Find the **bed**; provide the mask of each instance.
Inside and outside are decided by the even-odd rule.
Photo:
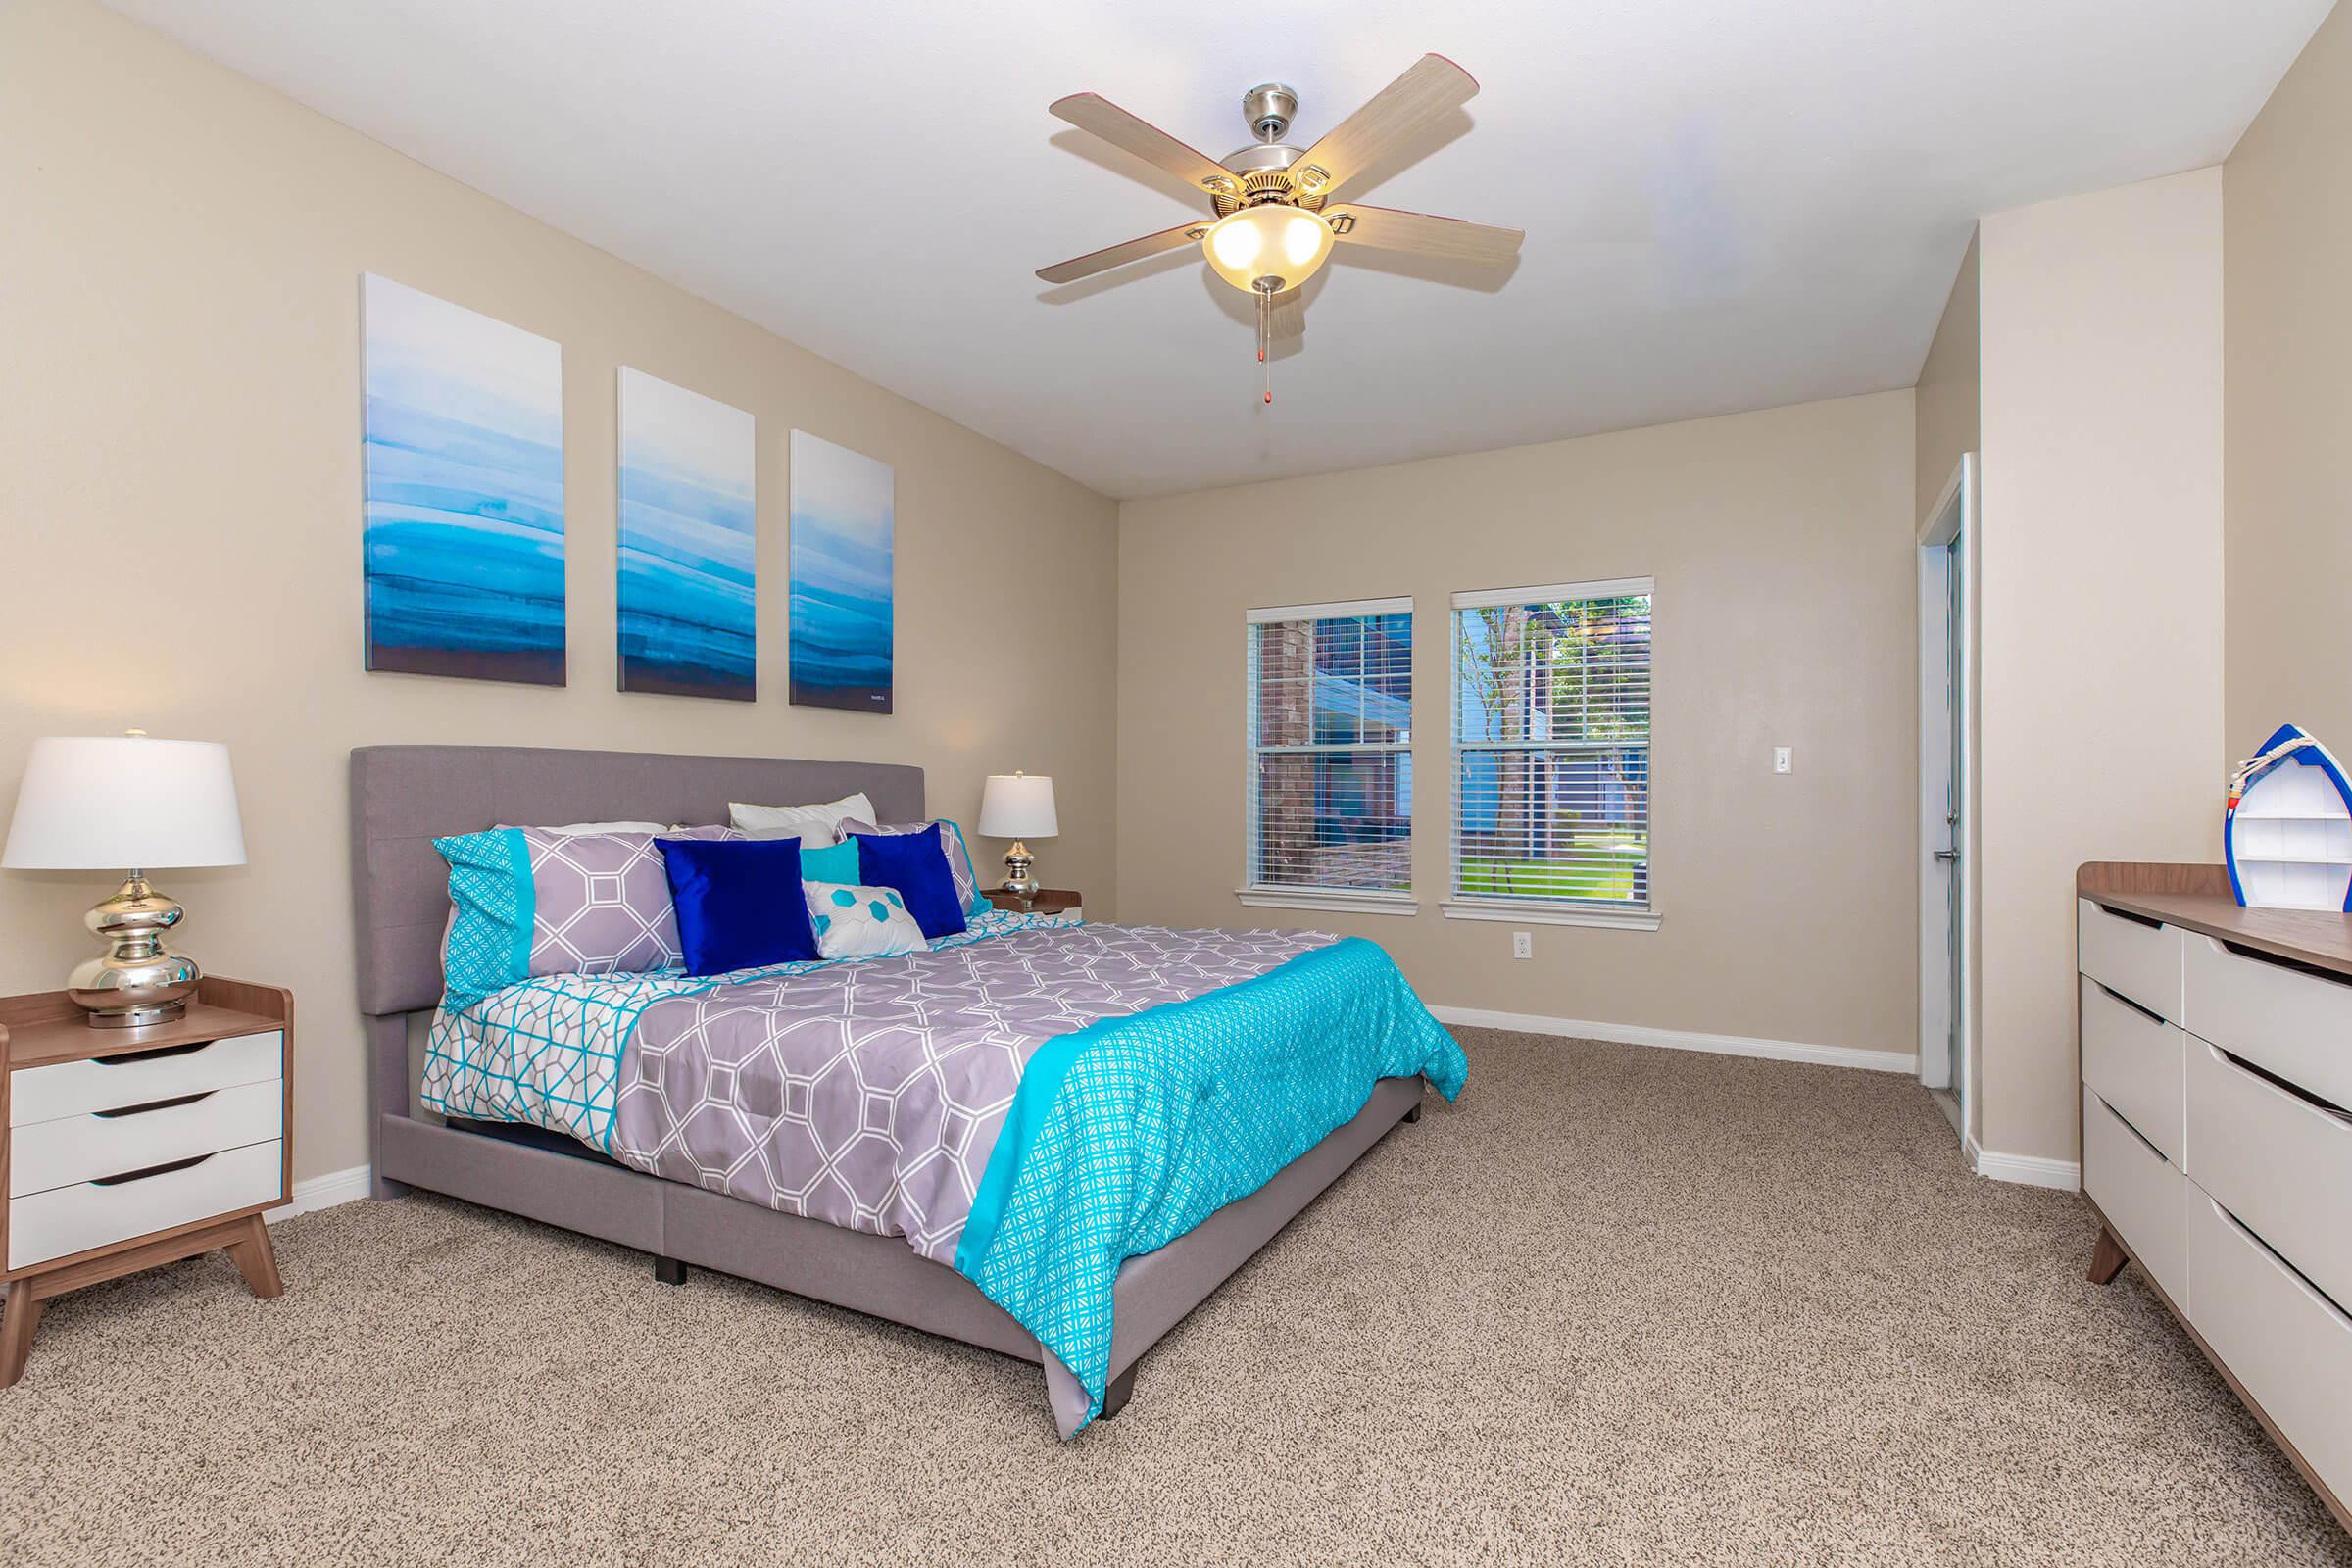
[[[887,821],[923,817],[923,772],[901,765],[505,748],[406,746],[357,749],[350,771],[359,990],[368,1024],[377,1196],[423,1188],[644,1250],[670,1284],[698,1264],[1039,1363],[1063,1437],[1126,1405],[1142,1355],[1393,1127],[1418,1118],[1425,1080],[1458,1094],[1467,1064],[1376,947],[1308,934],[1172,932],[994,914],[928,954],[779,966],[697,983],[677,974],[568,977],[486,995],[445,997],[440,948],[449,912],[447,870],[431,840],[497,825],[639,817],[688,823],[724,821],[729,801],[819,802],[862,790]],[[795,1151],[826,1117],[848,1118],[853,1156],[807,1158]],[[891,1097],[910,1060],[948,1088]]]

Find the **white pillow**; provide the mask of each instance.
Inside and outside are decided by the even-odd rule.
[[[540,831],[560,835],[569,836],[616,833],[640,833],[664,834],[675,830],[668,825],[650,821],[623,820],[608,822],[586,822],[539,827]],[[517,826],[536,824],[512,824]]]
[[[778,807],[730,802],[729,807],[731,825],[758,840],[799,836],[805,850],[825,849],[841,841],[838,823],[852,815],[870,821],[874,813],[870,801],[861,791],[828,805]]]
[[[892,956],[929,951],[921,928],[894,889],[807,881],[803,887],[821,957]]]

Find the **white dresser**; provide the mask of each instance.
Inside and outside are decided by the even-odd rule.
[[[2221,867],[2092,863],[2078,874],[2082,1187],[2105,1224],[2090,1278],[2104,1284],[2129,1258],[2140,1268],[2340,1521],[2352,1522],[2352,915],[2238,908]]]

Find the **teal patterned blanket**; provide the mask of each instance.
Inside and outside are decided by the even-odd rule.
[[[1434,1019],[1381,947],[1359,938],[1301,953],[1268,973],[1195,998],[1102,1021],[1047,1042],[1030,1058],[966,1220],[955,1266],[1038,1338],[1083,1386],[1089,1404],[1073,1432],[1100,1413],[1107,1385],[1112,1334],[1112,1288],[1121,1262],[1177,1240],[1220,1207],[1253,1192],[1363,1108],[1379,1078],[1420,1074],[1450,1102],[1467,1083],[1467,1059],[1455,1040]]]

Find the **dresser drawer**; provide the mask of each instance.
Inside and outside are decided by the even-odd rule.
[[[16,1269],[117,1242],[275,1201],[283,1196],[283,1144],[275,1140],[199,1157],[195,1163],[128,1181],[73,1185],[9,1200],[8,1267]]]
[[[12,1076],[10,1121],[16,1127],[62,1117],[138,1104],[282,1077],[282,1032],[273,1030],[212,1041],[191,1049],[168,1048],[160,1053],[67,1062],[19,1070]]]
[[[2082,1080],[2178,1167],[2187,1168],[2183,1157],[2183,1089],[2187,1037],[2180,1029],[2121,999],[2085,975],[2081,978]]]
[[[2190,1194],[2185,1178],[2092,1092],[2084,1096],[2082,1139],[2082,1186],[2145,1270],[2176,1304],[2187,1302],[2183,1213]]]
[[[2193,1202],[2188,1222],[2192,1291],[2189,1320],[2211,1348],[2329,1489],[2340,1496],[2352,1495],[2352,1320],[2285,1266],[2218,1204],[2201,1195]]]
[[[2078,900],[2079,970],[2124,997],[2174,1023],[2182,1023],[2181,933],[2179,928],[2143,922],[2138,918],[2109,910],[2088,900]]]
[[[20,1197],[282,1137],[283,1080],[272,1079],[162,1102],[154,1108],[65,1117],[14,1129],[10,1153],[10,1195]]]
[[[2269,1082],[2202,1041],[2192,1042],[2188,1064],[2188,1170],[2199,1185],[2267,1245],[2338,1301],[2352,1302],[2352,1123]]]
[[[2352,980],[2327,979],[2259,957],[2247,957],[2201,934],[2189,934],[2185,942],[2184,970],[2188,1031],[2334,1104],[2352,1108]]]

